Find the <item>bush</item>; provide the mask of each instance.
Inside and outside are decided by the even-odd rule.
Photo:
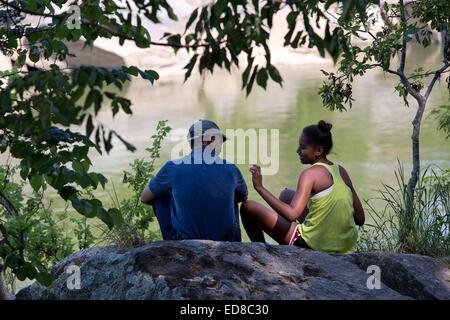
[[[407,187],[405,180],[403,168],[400,163],[395,173],[397,184],[394,188],[383,183],[383,187],[379,192],[379,197],[366,201],[366,211],[374,222],[365,226],[360,237],[358,251],[375,251],[373,250],[421,254],[440,257],[450,256],[450,169],[428,167],[423,171],[414,192],[413,213],[413,222],[406,221],[407,217],[405,210],[407,194]],[[381,210],[376,209],[375,202],[379,202],[383,205]]]
[[[163,120],[158,123],[156,132],[152,137],[152,145],[146,149],[149,155],[149,159],[136,159],[130,164],[131,172],[123,171],[123,182],[131,189],[132,193],[131,197],[124,199],[119,199],[113,183],[113,189],[110,195],[115,207],[119,209],[123,218],[120,224],[116,225],[112,230],[103,230],[102,240],[107,244],[122,247],[133,247],[142,245],[148,242],[161,239],[161,235],[159,231],[150,231],[150,225],[154,220],[153,208],[140,202],[140,197],[143,190],[150,179],[153,176],[155,160],[159,158],[162,141],[170,131],[171,128],[167,126],[167,120]]]
[[[34,191],[31,196],[26,199],[23,195],[23,179],[18,184],[12,178],[18,168],[9,166],[0,166],[0,193],[3,201],[9,201],[10,210],[6,210],[4,206],[0,208],[0,228],[3,238],[0,244],[0,277],[4,280],[9,291],[14,292],[16,279],[23,281],[27,278],[35,279],[44,284],[50,284],[51,278],[48,271],[52,265],[74,251],[75,244],[64,228],[61,227],[66,211],[59,216],[52,213],[50,209],[51,203],[46,205],[43,200],[45,188],[38,192]]]

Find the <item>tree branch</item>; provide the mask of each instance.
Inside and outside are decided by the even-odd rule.
[[[5,209],[8,213],[17,217],[19,216],[18,210],[15,207],[7,197],[0,191],[0,203]]]
[[[81,18],[81,24],[89,26],[94,26],[102,30],[110,33],[111,35],[119,37],[123,39],[128,40],[134,41],[133,38],[120,33],[120,32],[109,26],[100,24],[96,21],[93,21],[85,18]],[[0,0],[0,4],[1,3],[18,11],[23,13],[50,18],[63,19],[67,17],[66,13],[56,15],[47,13],[41,13],[26,9],[9,2],[6,0]],[[167,43],[163,43],[150,41],[150,45],[161,46],[166,46],[174,48],[186,48],[195,49],[199,47],[206,47],[211,45],[209,44],[185,45],[181,45]],[[226,42],[225,40],[220,43]]]
[[[65,16],[61,14],[60,15],[56,15],[45,13],[41,13],[25,9],[13,3],[11,3],[5,0],[0,0],[0,3],[4,4],[4,5],[12,8],[19,12],[26,13],[32,15],[36,15],[45,17],[56,18],[62,18]]]
[[[407,41],[406,32],[405,30],[407,25],[405,9],[404,2],[403,0],[400,0],[399,4],[400,6],[400,12],[401,24],[403,24],[404,32],[403,30],[402,39],[402,45],[400,59],[400,63],[399,67],[397,71],[402,74],[404,74],[404,71],[406,59],[406,53]]]

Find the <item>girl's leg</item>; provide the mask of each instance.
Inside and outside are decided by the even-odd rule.
[[[288,204],[290,204],[295,194],[295,190],[287,188],[286,188],[281,191],[279,198],[282,202],[284,202]]]
[[[256,221],[248,211],[247,207],[245,205],[249,200],[248,200],[241,204],[240,208],[241,218],[242,224],[249,238],[252,242],[261,242],[265,243],[264,233],[263,233],[262,229],[256,222]]]
[[[248,200],[241,204],[241,217],[243,225],[251,241],[256,242],[264,242],[264,236],[263,231],[265,232],[280,244],[288,244],[297,225],[293,222],[291,222],[279,215],[273,210],[255,201]],[[280,199],[285,202],[290,203],[293,195],[288,189],[284,189],[280,195]]]
[[[264,234],[260,225],[257,224],[252,216],[246,213],[245,208],[242,203],[241,208],[241,217],[242,223],[249,237],[252,242],[265,242]],[[281,191],[279,198],[282,201],[289,204],[295,194],[295,191],[291,189],[286,188]]]

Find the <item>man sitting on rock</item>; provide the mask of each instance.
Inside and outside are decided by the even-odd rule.
[[[209,120],[198,120],[189,128],[188,139],[191,145],[191,153],[184,157],[166,162],[157,174],[149,182],[141,194],[141,201],[146,204],[152,205],[164,240],[204,239],[219,241],[241,241],[238,203],[246,200],[248,192],[246,184],[239,170],[234,164],[230,163],[219,157],[222,145],[227,138],[215,123]]]

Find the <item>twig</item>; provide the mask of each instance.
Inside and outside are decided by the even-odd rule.
[[[406,32],[404,29],[402,36],[402,44],[400,60],[400,65],[397,71],[402,74],[404,73],[405,64],[406,58],[406,53],[407,41]],[[400,0],[400,12],[401,22],[404,24],[403,27],[405,30],[407,25],[406,16],[404,2],[403,0]]]
[[[17,208],[13,205],[9,199],[4,195],[2,191],[0,191],[0,203],[5,209],[8,213],[14,216],[18,217],[19,215]]]

